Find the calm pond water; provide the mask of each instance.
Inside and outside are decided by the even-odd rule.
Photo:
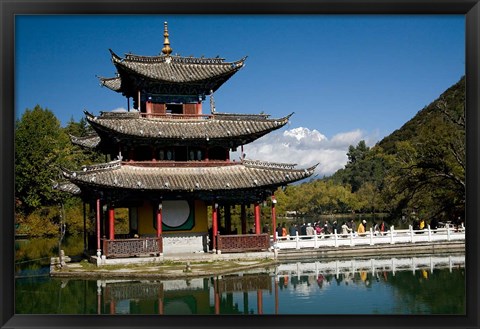
[[[454,314],[465,315],[465,255],[423,255],[412,258],[365,258],[330,260],[309,260],[285,263],[269,269],[253,269],[245,272],[215,277],[186,280],[81,280],[49,278],[47,265],[40,260],[33,262],[17,259],[17,276],[15,284],[15,302],[17,314],[163,314],[167,315],[200,314]],[[17,255],[27,247],[17,248]]]

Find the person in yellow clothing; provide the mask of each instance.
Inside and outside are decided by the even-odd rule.
[[[423,219],[421,219],[419,225],[419,229],[422,230],[425,228],[425,220]]]
[[[359,225],[357,231],[358,234],[360,235],[364,235],[366,230],[366,222],[367,221],[363,220],[362,221]]]

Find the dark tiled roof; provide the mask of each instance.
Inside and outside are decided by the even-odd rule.
[[[79,186],[75,184],[68,182],[59,182],[61,183],[55,182],[53,188],[54,189],[64,192],[70,193],[75,195],[79,195],[81,192],[81,190]]]
[[[216,140],[241,140],[238,144],[246,144],[272,131],[283,127],[288,121],[292,114],[282,118],[276,119],[270,119],[265,115],[250,115],[218,114],[197,118],[187,118],[175,119],[164,116],[149,118],[141,117],[139,112],[124,112],[116,113],[112,112],[104,113],[100,116],[94,116],[86,111],[86,119],[99,134],[105,133],[128,137],[147,138],[159,140],[206,140],[212,142]]]
[[[117,92],[121,92],[121,77],[107,78],[100,77],[99,79],[100,79],[102,85],[112,90]]]
[[[78,137],[71,135],[70,134],[70,139],[72,143],[78,145],[82,147],[90,148],[94,148],[98,146],[101,140],[101,139],[97,134],[93,134],[88,136],[82,137]]]
[[[316,166],[305,169],[294,169],[295,165],[255,161],[245,161],[241,163],[222,166],[206,167],[168,167],[162,166],[160,161],[156,167],[146,167],[133,164],[123,163],[118,160],[103,164],[83,167],[82,171],[70,171],[63,168],[63,174],[70,182],[79,186],[96,186],[102,188],[111,188],[173,192],[204,191],[219,191],[276,187],[304,179],[312,175]]]
[[[122,79],[129,80],[127,77],[131,75],[164,84],[192,84],[203,85],[204,93],[209,94],[210,89],[214,91],[234,74],[243,67],[246,57],[234,62],[227,62],[222,58],[200,58],[162,55],[158,56],[142,56],[130,54],[126,54],[123,59],[110,50],[112,57],[112,61],[117,68],[119,76],[112,78],[99,77],[101,84],[117,92],[121,91],[125,94],[131,94],[133,90],[126,90],[131,87],[123,86]]]

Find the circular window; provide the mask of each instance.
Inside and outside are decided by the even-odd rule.
[[[162,203],[162,209],[163,214],[162,219],[163,223],[168,226],[174,228],[179,227],[186,223],[189,219],[190,215],[190,207],[188,202],[184,200],[167,200]]]

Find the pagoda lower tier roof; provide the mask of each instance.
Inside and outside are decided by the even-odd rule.
[[[211,192],[220,191],[233,193],[237,190],[259,189],[274,189],[312,176],[317,165],[306,169],[295,169],[296,165],[247,160],[238,163],[228,162],[223,165],[193,167],[189,165],[176,162],[174,167],[171,163],[167,166],[158,161],[155,165],[146,166],[140,162],[138,163],[123,162],[118,160],[107,163],[83,167],[82,171],[73,171],[62,168],[63,176],[82,191],[83,187],[97,190],[110,189],[161,192],[169,193],[173,192],[188,193],[206,191]],[[68,183],[64,183],[59,189],[78,194],[78,190]]]
[[[145,114],[137,112],[104,112],[97,116],[85,111],[86,118],[97,134],[82,138],[72,137],[72,142],[86,147],[97,147],[100,142],[108,144],[110,139],[123,142],[130,143],[134,140],[143,140],[149,144],[206,145],[214,145],[234,147],[250,143],[268,133],[284,126],[292,114],[278,119],[271,119],[266,115],[251,115],[229,114],[220,113],[211,115],[192,116],[178,115],[145,117]]]
[[[227,80],[243,67],[246,57],[234,62],[227,62],[222,58],[204,58],[186,57],[170,55],[148,56],[143,56],[131,54],[127,54],[122,58],[110,50],[113,62],[117,69],[118,77],[108,78],[100,77],[100,83],[113,91],[120,92],[129,97],[134,97],[138,90],[148,90],[151,92],[159,94],[167,94],[181,91],[194,95],[207,95],[216,90]]]

